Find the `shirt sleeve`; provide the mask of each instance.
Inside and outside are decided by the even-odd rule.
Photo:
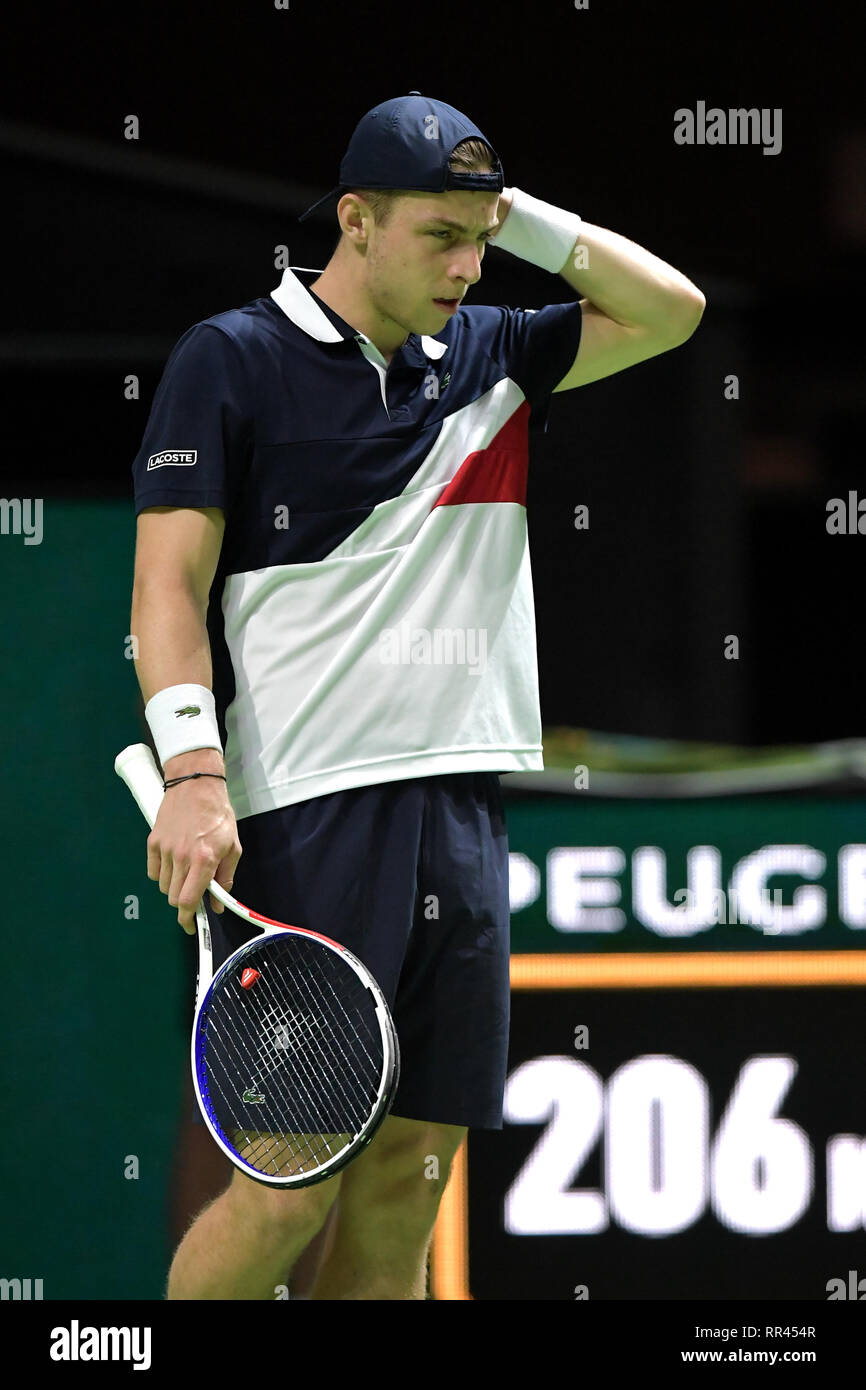
[[[478,306],[465,311],[474,315],[474,323],[486,350],[508,377],[520,387],[531,408],[530,427],[546,429],[552,393],[571,367],[577,354],[581,338],[582,312],[579,300],[547,305],[537,310],[507,307]]]
[[[154,397],[142,444],[132,466],[136,514],[147,506],[219,507],[226,511],[242,477],[252,438],[252,403],[240,350],[230,336],[212,324],[198,323],[188,330],[173,348]]]

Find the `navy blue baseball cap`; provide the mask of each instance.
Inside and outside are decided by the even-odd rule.
[[[296,220],[302,221],[324,204],[353,188],[420,190],[438,194],[449,189],[501,192],[505,186],[502,165],[490,142],[467,117],[446,103],[428,98],[415,90],[405,96],[386,101],[368,111],[357,124],[340,166],[340,183]],[[490,148],[493,173],[453,172],[448,168],[449,160],[457,144],[470,137],[484,141]]]

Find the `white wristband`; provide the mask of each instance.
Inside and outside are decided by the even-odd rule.
[[[222,750],[216,717],[214,696],[208,688],[195,684],[180,684],[158,691],[145,705],[145,716],[153,736],[160,762],[164,768],[169,759],[185,752],[212,747]]]
[[[512,201],[502,227],[492,240],[492,244],[553,273],[563,269],[578,237],[582,223],[581,217],[531,196],[517,188],[511,188]]]

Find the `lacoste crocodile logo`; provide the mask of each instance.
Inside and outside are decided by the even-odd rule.
[[[174,711],[176,717],[186,716],[193,717],[201,714],[201,708],[197,705],[191,704],[179,708]]]
[[[265,1098],[263,1094],[255,1090],[251,1085],[243,1093],[243,1102],[249,1104],[257,1104],[264,1103]]]

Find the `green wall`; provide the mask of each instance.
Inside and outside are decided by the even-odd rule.
[[[6,915],[4,935],[2,1100],[7,1140],[0,1154],[0,1276],[43,1278],[45,1299],[161,1298],[169,1255],[167,1229],[168,1190],[187,1050],[188,971],[183,960],[196,949],[146,873],[146,823],[112,767],[117,751],[145,735],[133,662],[126,658],[135,528],[132,503],[48,502],[44,504],[42,544],[25,546],[22,536],[0,534],[0,622],[2,779],[0,833]],[[140,1177],[124,1177],[126,1155],[138,1156]],[[127,895],[140,899],[138,921],[124,915]]]

